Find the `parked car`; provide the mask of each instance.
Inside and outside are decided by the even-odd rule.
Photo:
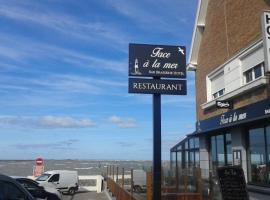
[[[0,200],[35,200],[35,199],[25,188],[20,185],[17,181],[10,177],[2,174],[0,174]]]
[[[79,184],[78,173],[77,171],[63,170],[55,170],[51,171],[48,171],[44,173],[35,180],[41,184],[39,185],[46,186],[52,186],[58,189],[62,192],[68,192],[68,193],[73,195],[79,188]]]
[[[30,193],[36,198],[50,200],[62,200],[62,196],[60,192],[56,189],[52,187],[40,186],[39,183],[31,179],[22,177],[15,177],[14,179],[20,183],[24,188],[28,190],[29,194]]]

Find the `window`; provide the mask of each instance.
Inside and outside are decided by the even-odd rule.
[[[244,82],[248,83],[252,81],[253,80],[252,75],[252,69],[249,70],[244,73],[245,79],[246,81]]]
[[[199,138],[197,137],[198,138],[194,138],[195,144],[195,148],[199,148]]]
[[[232,165],[232,153],[231,138],[231,134],[227,133],[228,134],[225,134],[214,136],[211,137],[211,150],[212,168],[214,173],[216,172],[216,168],[219,167],[223,166]]]
[[[191,138],[189,141],[189,143],[190,147],[188,148],[194,148],[194,144],[195,146],[194,142],[194,138]]]
[[[225,90],[224,76],[224,72],[223,70],[221,71],[217,74],[216,74],[211,77],[209,77],[211,85],[211,89],[212,99],[214,99],[224,94]]]
[[[249,130],[249,177],[249,181],[255,184],[261,184],[265,185],[265,184],[269,185],[270,183],[270,131],[270,127],[269,125],[265,127],[263,126],[255,128]]]
[[[177,166],[178,170],[182,168],[182,151],[178,151],[177,154]]]
[[[224,136],[222,135],[218,135],[220,136],[216,136],[216,143],[217,147],[216,145],[217,151],[217,166],[224,166],[225,164],[225,156],[224,141]]]
[[[192,137],[187,141],[189,141],[189,145],[188,149],[186,149],[185,157],[186,157],[185,159],[186,163],[185,167],[199,167],[199,138],[197,137]]]
[[[269,168],[270,166],[270,125],[266,127],[266,133],[267,147],[267,161]],[[268,178],[268,182],[270,182],[270,171],[269,169]]]
[[[185,153],[185,163],[184,168],[188,168],[189,166],[189,151],[186,150]]]
[[[39,189],[38,183],[36,183],[32,181],[21,179],[17,179],[18,182],[25,188],[29,191],[30,190],[35,190]]]
[[[179,173],[181,171],[181,169],[186,168],[199,167],[200,162],[199,157],[199,138],[197,137],[189,137],[181,142],[178,146],[173,149],[175,150],[171,150],[171,165],[176,167],[178,170]],[[173,152],[176,152],[176,160],[173,153]],[[176,162],[178,164],[173,164]]]
[[[52,175],[50,174],[43,174],[36,179],[38,181],[45,181]]]
[[[59,174],[54,174],[49,180],[48,182],[58,182],[59,180]]]
[[[199,167],[200,165],[200,160],[199,151],[195,151],[195,167]]]
[[[189,154],[189,166],[195,166],[195,155],[194,151],[190,151]]]
[[[245,83],[248,83],[264,75],[264,62],[261,63],[250,69],[244,72],[244,77]]]
[[[188,149],[189,148],[188,139],[185,143],[185,149]]]
[[[226,142],[225,146],[226,150],[226,159],[227,159],[226,161],[227,165],[232,165],[232,151],[231,138],[231,134],[226,134],[225,136]]]
[[[177,150],[182,150],[182,145],[178,145],[180,146],[177,146]]]
[[[239,95],[250,92],[259,86],[268,84],[268,80],[265,78],[264,63],[264,52],[263,43],[264,42],[260,41],[244,49],[236,55],[219,66],[216,66],[213,70],[209,72],[205,78],[206,88],[206,102],[202,102],[201,107],[204,110],[214,107],[217,99],[227,100],[232,99]]]
[[[262,76],[264,67],[263,64],[264,63],[260,64],[254,67],[254,78],[256,79]]]
[[[213,99],[215,99],[221,96],[225,93],[225,89],[224,88],[222,89],[217,92],[213,94]]]
[[[217,164],[215,164],[217,161],[217,155],[216,142],[216,138],[217,137],[213,136],[211,138],[211,150],[212,164],[215,165]]]
[[[174,152],[171,152],[171,166],[172,176],[174,177],[175,176],[176,166],[177,168],[176,157],[176,152],[172,151]]]

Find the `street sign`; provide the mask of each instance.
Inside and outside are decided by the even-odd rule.
[[[44,163],[44,162],[43,158],[38,158],[35,160],[35,164],[38,165],[43,165]]]
[[[242,168],[238,166],[228,166],[226,167],[222,167],[217,169],[217,173],[221,192],[223,200],[247,200],[249,199],[247,191],[245,178],[244,173]]]
[[[186,48],[183,46],[174,46],[160,45],[138,44],[129,44],[129,76],[159,77],[180,78],[186,78]]]
[[[187,91],[186,84],[186,80],[172,80],[152,79],[145,79],[133,78],[129,78],[129,93],[134,93],[153,94],[158,94],[177,95],[186,95]]]

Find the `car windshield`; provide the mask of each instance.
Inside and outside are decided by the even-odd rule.
[[[50,174],[43,174],[37,178],[36,181],[45,181],[52,175]]]

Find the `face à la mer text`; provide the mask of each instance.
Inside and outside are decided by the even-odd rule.
[[[150,67],[155,68],[172,69],[177,69],[178,67],[178,63],[164,63],[162,67],[160,62],[158,62],[158,59],[166,59],[170,58],[171,54],[171,53],[163,51],[164,48],[159,47],[155,47],[157,48],[154,48],[150,56],[153,58],[156,58],[153,63],[150,63],[150,62],[148,59],[143,65],[144,68]]]

